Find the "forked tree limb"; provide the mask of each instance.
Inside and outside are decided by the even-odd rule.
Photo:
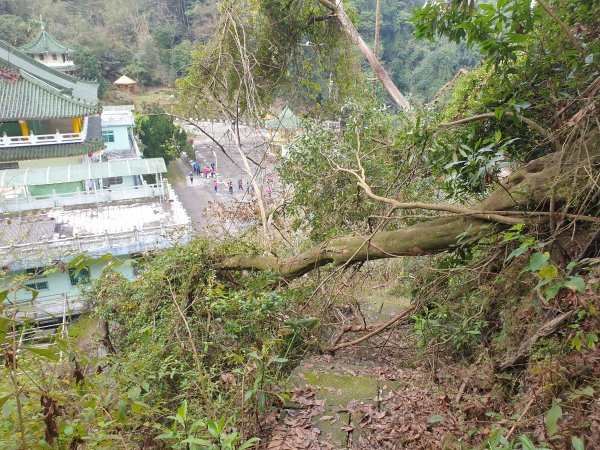
[[[368,339],[380,333],[401,320],[410,316],[416,309],[416,305],[412,305],[385,322],[373,324],[363,328],[364,331],[369,331],[369,333],[351,341],[340,343],[338,338],[334,346],[324,347],[323,350],[328,352],[332,352],[351,346],[355,345]],[[354,331],[351,327],[348,331]]]

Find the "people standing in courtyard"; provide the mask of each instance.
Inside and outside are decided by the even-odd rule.
[[[214,188],[214,191],[217,192],[218,192],[218,183],[216,179],[213,184]]]
[[[211,166],[210,173],[212,178],[213,177],[214,179],[215,175],[215,171],[214,167]]]
[[[233,186],[233,182],[230,180],[228,183],[228,187],[230,195],[231,194],[233,194],[234,190]]]
[[[243,190],[243,182],[241,178],[239,179],[238,180],[238,190]]]
[[[194,176],[193,172],[190,171],[189,173],[190,183],[193,183],[193,174]]]

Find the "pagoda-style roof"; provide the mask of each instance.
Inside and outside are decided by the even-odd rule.
[[[44,145],[33,145],[7,148],[0,151],[0,162],[40,159],[47,159],[65,157],[79,156],[99,151],[105,146],[102,142],[82,142],[78,143],[67,143]],[[1,175],[4,171],[0,171]]]
[[[74,53],[73,49],[61,43],[48,33],[42,21],[41,24],[41,28],[39,34],[30,42],[20,47],[21,51],[28,54],[57,53],[55,54],[69,54]]]
[[[125,75],[123,75],[113,83],[116,85],[133,85],[138,83],[134,80],[130,78]]]
[[[101,108],[97,97],[98,83],[81,80],[48,67],[38,62],[0,40],[0,121],[9,121],[38,119],[67,118],[89,116],[100,112]]]
[[[265,127],[272,129],[282,128],[287,129],[294,129],[299,127],[300,122],[298,118],[287,105],[282,112],[276,118],[269,120],[265,121]]]

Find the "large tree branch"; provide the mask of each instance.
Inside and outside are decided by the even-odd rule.
[[[396,230],[379,232],[369,236],[345,236],[330,240],[290,258],[280,258],[269,255],[234,255],[217,262],[217,267],[227,270],[273,270],[285,279],[293,279],[327,264],[339,265],[402,256],[414,256],[437,253],[453,249],[467,242],[498,232],[509,225],[467,216],[446,216],[427,222]],[[577,166],[588,165],[597,168],[600,163],[597,145],[590,145],[594,152],[570,152],[561,165],[559,152],[544,156],[533,161],[513,173],[502,187],[497,188],[486,200],[473,207],[472,211],[544,211],[549,205],[549,187],[556,183],[556,205],[560,207],[569,202],[573,186],[577,192],[588,186],[588,178],[577,175]]]
[[[383,66],[372,51],[359,34],[354,25],[346,13],[341,0],[334,3],[328,0],[318,0],[322,5],[333,12],[336,16],[342,28],[347,34],[363,55],[368,61],[372,68],[375,75],[380,81],[398,106],[402,109],[407,111],[411,109],[409,102],[396,86]]]
[[[532,129],[536,131],[554,145],[557,150],[561,150],[560,142],[558,142],[550,132],[533,120],[511,111],[505,111],[503,116],[514,117],[526,124]],[[489,112],[468,117],[451,122],[444,123],[436,125],[440,128],[449,128],[462,125],[468,123],[493,118],[498,118],[494,112]]]

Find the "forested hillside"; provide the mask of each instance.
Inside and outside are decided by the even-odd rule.
[[[218,2],[214,0],[32,0],[3,0],[0,4],[0,38],[14,45],[22,45],[35,36],[39,29],[40,15],[55,38],[78,47],[77,62],[83,69],[82,75],[87,78],[113,80],[124,73],[134,77],[144,85],[169,85],[178,77],[183,75],[190,62],[190,53],[195,45],[206,41],[216,30]],[[380,54],[394,81],[405,92],[411,94],[416,102],[426,101],[461,68],[473,66],[479,58],[477,50],[466,50],[464,44],[453,44],[444,39],[433,42],[415,40],[410,20],[412,9],[422,4],[421,0],[394,1],[381,2]],[[353,4],[359,31],[373,45],[375,31],[375,0],[356,0]]]
[[[467,49],[465,43],[453,43],[443,37],[432,41],[415,39],[411,19],[413,10],[423,4],[423,0],[381,0],[379,56],[391,74],[392,78],[402,91],[413,96],[414,101],[418,103],[427,101],[462,68],[469,68],[475,65],[480,57],[477,49]],[[354,0],[354,5],[358,18],[358,29],[364,38],[373,46],[376,27],[376,0]]]
[[[40,15],[52,34],[62,42],[80,45],[76,61],[84,70],[84,75],[88,77],[102,76],[112,81],[125,72],[146,85],[172,83],[176,77],[182,75],[189,62],[190,54],[193,44],[206,40],[214,31],[216,24],[216,2],[212,0],[201,1],[195,0],[34,0],[30,1],[14,0],[3,0],[0,4],[0,38],[16,45],[21,45],[34,37],[39,30]]]

